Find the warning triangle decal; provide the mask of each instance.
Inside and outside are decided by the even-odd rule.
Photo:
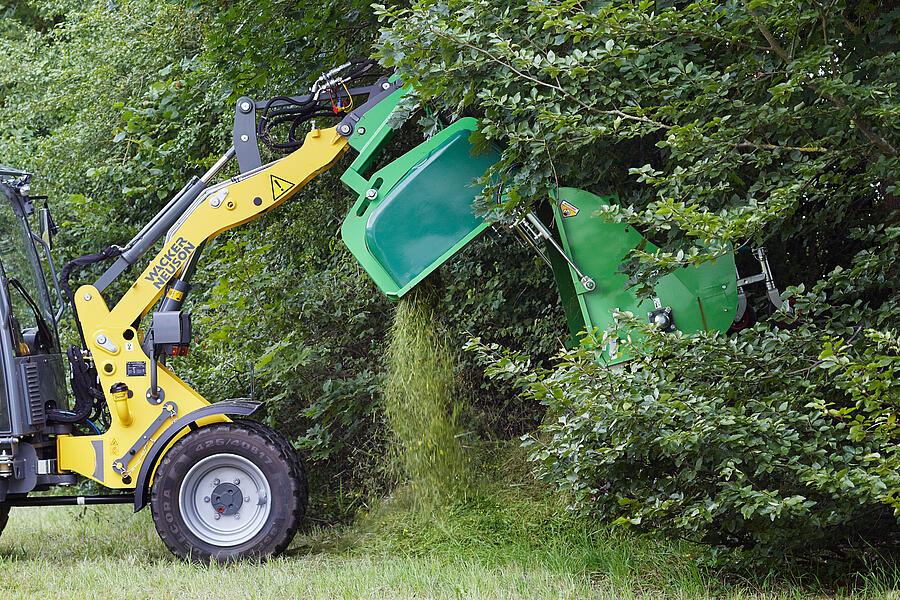
[[[287,180],[274,175],[270,175],[270,179],[272,191],[273,201],[276,201],[293,187],[294,184]]]
[[[577,215],[579,211],[577,207],[566,201],[562,201],[560,204],[561,213],[564,218],[573,217]]]

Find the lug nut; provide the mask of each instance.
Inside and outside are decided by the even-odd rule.
[[[240,517],[240,514],[239,513],[236,513],[235,512],[234,517],[237,521]]]
[[[221,516],[219,513],[215,513],[214,515],[214,519],[217,520],[218,520],[222,517]]]
[[[214,486],[218,486],[220,484],[220,480],[217,478],[213,480],[213,484]]]
[[[204,502],[208,503],[210,502],[210,498],[211,497],[207,496],[205,497],[204,498]]]
[[[244,498],[244,502],[248,502],[248,503],[250,502],[250,498],[249,496],[245,496]]]
[[[238,485],[240,484],[240,480],[239,478],[235,478],[233,481],[234,485]]]

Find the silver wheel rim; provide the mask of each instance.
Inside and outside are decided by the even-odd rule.
[[[200,461],[189,470],[182,483],[179,494],[179,508],[187,528],[197,537],[210,544],[223,547],[236,546],[251,540],[262,530],[271,512],[271,491],[268,481],[259,468],[250,460],[235,454],[216,454]],[[230,498],[235,488],[239,490],[240,496],[239,508],[235,512],[233,506],[224,509],[217,497],[227,494]]]

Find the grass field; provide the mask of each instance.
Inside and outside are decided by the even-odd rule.
[[[261,564],[199,566],[174,560],[157,537],[148,510],[134,516],[128,506],[13,509],[7,530],[0,537],[0,598],[157,598],[347,598],[526,598],[545,599],[618,598],[803,598],[832,596],[813,582],[800,586],[794,578],[770,576],[751,580],[729,576],[727,582],[696,569],[688,546],[618,534],[572,519],[555,500],[525,486],[509,482],[496,483],[436,515],[422,515],[406,508],[402,499],[390,500],[352,526],[302,531],[284,557]],[[852,594],[857,597],[896,598],[897,573],[865,577]]]

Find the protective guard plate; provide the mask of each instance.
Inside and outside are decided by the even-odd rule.
[[[500,158],[494,150],[478,154],[473,153],[469,137],[478,125],[476,119],[466,118],[455,122],[433,137],[375,173],[370,179],[368,188],[378,191],[377,198],[369,199],[364,191],[343,223],[342,238],[359,262],[385,294],[397,298],[402,296],[481,233],[488,225],[474,214],[472,203],[483,187],[473,182]]]
[[[657,249],[630,226],[605,222],[595,214],[600,207],[609,204],[612,198],[603,198],[576,188],[561,188],[554,206],[554,216],[558,226],[563,248],[579,268],[595,281],[597,287],[589,292],[581,284],[577,275],[557,253],[551,253],[555,276],[573,339],[582,331],[597,328],[603,330],[613,323],[613,310],[628,311],[643,319],[656,307],[651,299],[640,300],[626,287],[627,276],[618,269],[628,252],[643,243],[647,252]],[[655,289],[662,306],[672,308],[675,327],[685,333],[716,330],[725,332],[730,326],[736,313],[737,297],[734,256],[730,253],[716,261],[682,269],[661,278]],[[620,362],[628,357],[612,353],[608,347],[603,358],[612,363]]]

